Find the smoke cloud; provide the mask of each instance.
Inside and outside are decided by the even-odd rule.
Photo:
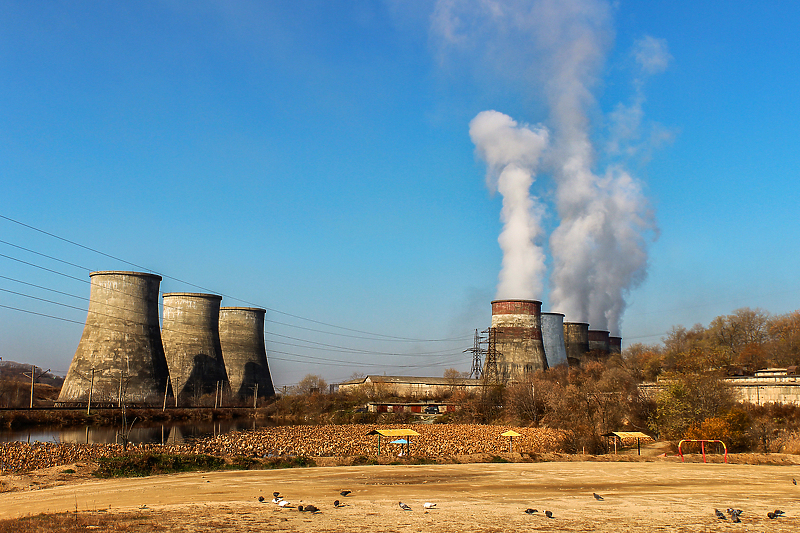
[[[594,96],[614,40],[612,4],[603,0],[538,0],[531,2],[516,0],[439,0],[432,19],[432,28],[443,49],[467,50],[478,55],[473,64],[513,83],[525,83],[530,94],[547,103],[550,138],[540,169],[552,177],[555,187],[553,202],[559,221],[548,242],[552,263],[550,302],[552,310],[566,314],[567,320],[590,322],[592,329],[607,329],[618,336],[628,293],[645,279],[648,259],[647,246],[655,231],[655,222],[639,181],[625,170],[623,163],[638,152],[643,116],[643,78],[666,69],[670,59],[665,41],[649,37],[637,41],[631,54],[639,68],[633,81],[634,94],[630,105],[619,105],[609,117],[610,131],[602,145],[605,151],[599,159],[596,144],[601,137],[595,122],[602,117]],[[470,124],[470,135],[492,170],[503,173],[472,131],[481,113]],[[533,291],[502,296],[524,298]],[[605,161],[606,169],[597,170],[597,159]],[[504,249],[504,258],[521,253]],[[508,242],[513,246],[522,246],[522,238]],[[517,283],[508,285],[509,291],[520,290]],[[507,142],[498,134],[496,142]]]
[[[498,241],[503,252],[502,266],[497,289],[497,298],[540,298],[543,291],[543,277],[546,269],[544,251],[536,242],[542,233],[541,223],[542,209],[537,199],[529,193],[541,155],[547,144],[548,134],[543,127],[533,128],[518,125],[510,116],[496,111],[482,111],[470,123],[470,135],[477,152],[487,165],[487,186],[493,191],[498,191],[503,196],[501,219],[504,225]]]

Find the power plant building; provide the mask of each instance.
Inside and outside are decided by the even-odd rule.
[[[258,397],[267,397],[275,395],[266,354],[264,332],[265,309],[242,307],[221,307],[219,317],[219,335],[223,357],[232,394],[241,398],[250,397],[257,394]]]
[[[543,343],[548,367],[551,368],[558,365],[567,363],[567,358],[564,335],[564,327],[563,323],[564,315],[560,313],[541,313],[541,323]]]
[[[219,324],[221,296],[212,294],[194,293],[164,293],[163,298],[163,345],[174,394],[179,398],[198,397],[207,394],[216,393],[218,386],[227,382],[227,376],[222,354],[219,332]]]
[[[121,271],[99,271],[90,273],[91,286],[88,313],[82,336],[71,363],[56,405],[86,404],[89,400],[100,403],[159,403],[165,393],[168,376],[159,325],[158,298],[161,277],[155,274]]]
[[[584,360],[585,356],[589,351],[589,324],[581,322],[564,322],[564,331],[565,345],[568,362],[570,366],[577,366]]]

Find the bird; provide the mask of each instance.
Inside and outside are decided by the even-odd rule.
[[[553,513],[551,511],[547,510],[545,512],[545,516],[548,518],[553,518]]]
[[[735,513],[731,515],[731,518],[732,522],[736,523],[740,523],[742,521],[739,519],[739,515],[736,513]]]
[[[398,502],[400,503],[398,504],[401,509],[406,510],[406,511],[411,510],[411,507],[407,505],[402,502]]]
[[[273,497],[276,499],[281,499],[280,492],[276,491],[274,492],[273,493]]]
[[[334,507],[338,507],[340,506],[340,502],[339,500],[335,500],[333,503]]]
[[[715,509],[715,513],[717,518],[721,520],[726,520],[726,518],[724,514],[718,509]]]
[[[776,513],[770,512],[768,512],[767,515],[768,518],[770,519],[774,519],[778,516],[774,514]]]
[[[263,496],[259,496],[258,499],[259,502],[264,502],[265,498]]]
[[[436,503],[429,502],[425,502],[423,506],[426,509],[431,509],[436,507]]]
[[[300,505],[298,507],[298,511],[305,512],[309,512],[314,513],[319,511],[319,509],[315,506],[311,504],[309,504],[304,506]]]
[[[784,511],[780,510],[781,509],[777,509],[773,511],[776,517],[784,515]]]
[[[345,497],[352,493],[351,492],[350,490],[342,490],[341,492],[340,490],[340,495],[344,497]]]
[[[795,478],[792,478],[792,481],[793,485],[797,485],[797,482]]]
[[[598,501],[602,501],[605,499],[602,496],[596,493],[593,493],[593,497]]]
[[[537,512],[537,509],[529,508],[525,510],[526,515],[527,514],[533,514]]]
[[[287,500],[281,500],[276,504],[280,507],[285,507],[290,506],[290,502]]]

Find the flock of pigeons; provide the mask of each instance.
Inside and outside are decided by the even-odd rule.
[[[289,501],[284,499],[277,490],[273,495],[272,503],[283,508],[291,508],[293,507]],[[741,522],[739,517],[744,512],[740,509],[732,508],[727,508],[726,511],[732,522],[737,523]],[[315,513],[320,512],[319,508],[312,504],[297,505],[298,511]],[[786,515],[783,510],[777,509],[766,514],[769,519],[775,519]],[[720,520],[727,520],[726,514],[715,508],[715,515]],[[427,510],[432,509],[436,509],[436,503],[429,502],[425,502],[422,507]],[[407,511],[411,511],[412,507],[402,502],[398,502],[400,509]],[[334,508],[344,507],[346,505],[336,498],[333,503]],[[528,508],[523,511],[529,515],[538,514],[538,509]],[[341,490],[339,494],[344,498],[351,494],[351,490]],[[598,501],[604,501],[604,497],[594,492],[593,494],[594,499]],[[545,510],[544,515],[550,519],[554,518],[553,513],[549,510]],[[258,496],[258,501],[263,503],[266,499],[262,496]],[[792,478],[792,484],[797,485],[797,481]]]

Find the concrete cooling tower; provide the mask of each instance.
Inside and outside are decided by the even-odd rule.
[[[526,375],[541,370],[546,370],[548,365],[542,340],[541,311],[541,302],[532,300],[497,300],[492,302],[492,321],[491,326],[495,331],[497,359],[497,367],[500,378],[503,382],[525,380]]]
[[[621,350],[622,339],[621,337],[609,336],[609,353],[613,355],[614,354],[621,354]]]
[[[159,327],[158,298],[161,276],[145,273],[117,271],[90,272],[91,283],[89,309],[82,336],[70,366],[57,402],[58,405],[87,404],[91,390],[92,402],[117,404],[121,399],[130,403],[160,403],[165,391],[168,375]]]
[[[567,363],[567,357],[564,336],[564,325],[563,323],[564,315],[560,313],[541,313],[541,320],[542,338],[548,367],[551,368],[558,365]]]
[[[603,357],[609,355],[609,332],[601,330],[588,330],[589,350],[594,356]]]
[[[232,393],[240,398],[251,397],[257,392],[258,397],[267,397],[275,394],[266,355],[264,336],[264,321],[266,310],[259,308],[233,307],[221,307],[219,318],[219,334],[223,357]]]
[[[162,333],[164,350],[174,393],[180,398],[195,397],[216,392],[218,382],[228,382],[222,355],[219,333],[220,304],[222,297],[218,295],[197,293],[164,293],[163,298],[163,326]]]
[[[589,324],[580,322],[564,322],[564,336],[567,359],[570,366],[578,366],[584,360],[585,356],[589,351]]]

